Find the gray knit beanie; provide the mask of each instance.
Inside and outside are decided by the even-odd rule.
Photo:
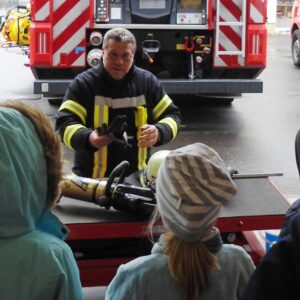
[[[174,232],[174,234],[184,241],[190,242],[200,240],[204,238],[208,231],[214,224],[218,216],[221,206],[232,200],[236,192],[236,185],[232,180],[228,171],[223,161],[215,151],[206,145],[200,143],[196,143],[171,151],[160,166],[156,183],[156,196],[158,208],[164,224],[166,228]]]

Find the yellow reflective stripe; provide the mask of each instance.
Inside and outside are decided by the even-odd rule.
[[[145,169],[147,165],[146,165],[147,149],[147,148],[143,147],[145,148],[139,148],[138,153],[138,170],[141,171]]]
[[[99,153],[101,149],[97,150],[99,151],[94,152],[94,162],[93,173],[92,178],[98,178],[99,176],[98,172],[99,166]],[[100,126],[99,124],[103,121],[99,120],[100,113],[99,110],[100,110],[99,105],[96,105],[95,103],[94,112],[94,128],[96,128]]]
[[[100,107],[99,105],[95,105],[94,110],[94,128],[96,128],[102,125],[103,124],[102,115],[100,120]]]
[[[160,101],[154,108],[152,112],[153,113],[153,117],[154,121],[158,119],[169,106],[172,102],[168,95],[165,95]]]
[[[107,168],[108,151],[108,147],[107,146],[103,146],[105,147],[102,147],[102,166],[100,176],[100,178],[103,178],[106,172]],[[103,123],[101,124],[108,124],[108,106],[104,106],[103,109]]]
[[[138,135],[142,134],[141,133],[141,131],[140,127],[146,124],[147,124],[147,118],[148,118],[147,114],[147,110],[146,108],[142,106],[138,106],[136,111],[135,114],[135,124],[138,129]]]
[[[166,117],[168,118],[165,118],[159,121],[158,123],[162,123],[167,125],[171,128],[173,137],[172,139],[173,139],[177,136],[178,128],[177,123],[170,117]]]
[[[135,113],[135,122],[137,129],[137,139],[138,137],[138,140],[141,135],[141,126],[144,126],[142,125],[147,124],[147,118],[148,118],[147,114],[147,110],[145,107],[141,106],[139,106],[138,108],[137,106],[137,111]],[[147,148],[146,147],[140,148],[139,146],[138,151],[138,168],[140,172],[146,168]]]
[[[63,137],[63,141],[66,146],[71,149],[73,149],[71,145],[71,140],[73,136],[79,129],[84,128],[86,128],[83,125],[79,124],[75,124],[67,126],[64,132]]]
[[[92,178],[103,178],[107,169],[107,153],[108,147],[104,146],[94,153],[94,165]],[[104,102],[96,101],[94,111],[94,128],[101,126],[105,123],[106,124],[108,124],[108,106],[101,104]]]
[[[63,102],[58,111],[67,110],[73,113],[80,118],[80,119],[85,126],[86,122],[87,112],[85,108],[78,103],[72,100],[68,100],[64,102]]]

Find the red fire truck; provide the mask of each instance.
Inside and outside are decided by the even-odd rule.
[[[292,54],[292,58],[295,65],[295,66],[300,67],[300,1],[298,0],[294,2],[294,3],[292,11],[292,19],[291,34],[292,42],[291,46]]]
[[[266,42],[267,38],[266,21],[267,0],[67,0],[31,0],[32,25],[30,31],[30,66],[36,79],[34,83],[34,92],[45,97],[62,97],[70,81],[78,74],[87,68],[97,66],[101,58],[103,36],[107,30],[119,26],[129,29],[135,35],[138,45],[135,60],[136,65],[151,71],[160,79],[169,94],[187,94],[227,96],[231,102],[234,96],[244,93],[262,93],[263,84],[257,77],[266,66]]]

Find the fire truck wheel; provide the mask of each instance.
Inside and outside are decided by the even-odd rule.
[[[234,100],[234,98],[225,98],[227,99],[223,99],[221,100],[221,104],[226,105],[230,105]]]
[[[230,105],[234,100],[234,96],[241,96],[239,95],[227,95],[222,96],[212,95],[207,95],[195,94],[196,99],[200,100],[205,103],[217,105]]]
[[[234,98],[232,97],[219,97],[221,98],[216,98],[212,99],[215,101],[212,101],[216,104],[225,105],[230,105],[234,100]]]
[[[47,99],[49,104],[53,106],[60,106],[62,102],[63,99],[61,98],[49,98]]]
[[[292,36],[292,57],[294,64],[298,67],[300,67],[300,30],[295,30]]]

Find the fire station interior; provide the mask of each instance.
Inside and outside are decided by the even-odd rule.
[[[136,65],[151,72],[161,80],[244,79],[256,79],[265,68],[254,64],[250,67],[214,67],[214,59],[216,30],[209,25],[211,21],[208,16],[213,10],[209,0],[95,0],[93,10],[93,26],[85,29],[85,66],[76,67],[30,66],[36,80],[70,80],[88,68],[97,67],[101,61],[103,36],[112,26],[127,25],[136,38],[137,48],[134,60]],[[150,254],[153,244],[149,236],[148,224],[156,194],[151,189],[132,186],[125,183],[121,168],[103,180],[81,180],[65,179],[65,192],[61,197],[54,213],[68,226],[71,232],[66,242],[71,248],[79,268],[85,300],[104,299],[106,288],[114,276],[118,267],[137,257]],[[240,174],[234,170],[230,170],[232,178],[237,185],[238,191],[232,204],[222,209],[217,225],[221,232],[221,236],[224,243],[240,245],[246,249],[256,266],[266,253],[254,230],[279,229],[289,205],[285,196],[279,191],[272,180],[272,176],[282,176],[282,173],[258,174]],[[154,238],[156,242],[162,230],[162,225],[158,224],[154,229]],[[23,42],[27,45],[23,48],[28,52],[28,41]],[[110,11],[102,11],[106,4]],[[29,21],[23,24],[29,27]],[[26,8],[24,15],[28,17]]]

